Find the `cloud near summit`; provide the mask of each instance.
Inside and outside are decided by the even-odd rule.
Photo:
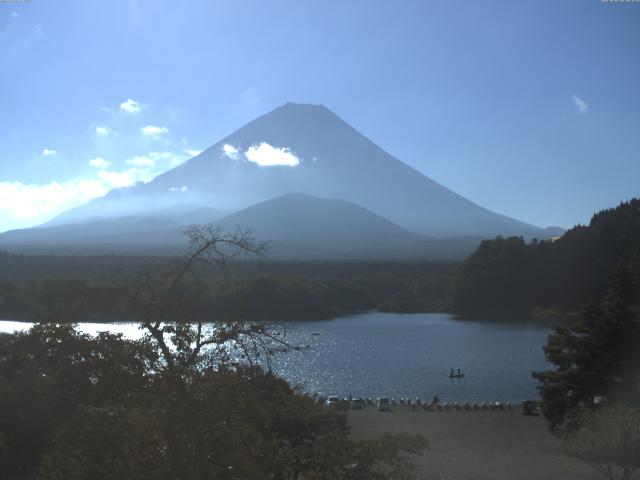
[[[287,166],[294,167],[300,164],[300,161],[297,156],[292,153],[289,148],[284,147],[276,148],[266,142],[262,142],[257,146],[250,146],[245,153],[245,155],[249,161],[261,166]]]
[[[228,144],[224,144],[222,148],[224,154],[230,158],[235,160],[239,158],[239,151],[237,148],[232,145]]]
[[[244,155],[248,161],[264,167],[277,166],[287,166],[294,167],[300,164],[300,161],[296,155],[291,152],[289,148],[285,147],[274,147],[266,142],[262,142],[258,145],[254,145],[248,148],[244,153]],[[238,148],[230,144],[224,144],[222,147],[222,154],[233,160],[237,160],[241,159],[241,153]]]

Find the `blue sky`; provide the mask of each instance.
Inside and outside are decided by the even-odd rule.
[[[259,115],[288,101],[324,104],[393,155],[460,194],[488,208],[540,226],[586,223],[593,212],[640,194],[640,2],[566,1],[476,1],[472,2],[343,0],[165,1],[32,0],[24,3],[0,3],[0,231],[35,224],[114,187],[147,180],[183,161]]]

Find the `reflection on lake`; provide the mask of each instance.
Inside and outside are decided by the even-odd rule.
[[[413,397],[430,398],[437,393],[443,401],[483,401],[506,400],[514,402],[537,397],[536,383],[531,377],[531,370],[548,369],[542,350],[549,332],[547,325],[460,321],[447,314],[401,314],[371,312],[322,321],[287,323],[287,339],[294,344],[308,344],[312,347],[306,351],[294,351],[279,355],[274,362],[274,370],[293,383],[302,386],[305,391],[339,395]],[[137,324],[126,323],[108,324],[82,323],[78,325],[82,331],[91,334],[106,330],[123,334],[127,338],[137,338],[141,334]],[[0,321],[0,332],[28,328],[29,324],[18,322]],[[452,380],[447,377],[451,368],[460,368],[466,375],[462,380]]]
[[[94,323],[85,322],[77,324],[78,330],[89,335],[96,335],[100,332],[108,331],[115,334],[120,333],[127,339],[135,339],[140,338],[141,334],[138,323],[125,322],[115,323]],[[0,333],[11,333],[17,331],[25,331],[34,324],[27,322],[21,322],[5,320],[0,320]]]

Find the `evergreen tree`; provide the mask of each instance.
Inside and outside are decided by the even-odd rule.
[[[640,407],[640,322],[637,314],[630,308],[629,303],[635,296],[635,285],[626,267],[620,267],[611,279],[611,288],[602,304],[589,306],[584,311],[581,319],[576,325],[569,327],[556,327],[544,348],[547,359],[556,366],[556,370],[532,373],[540,383],[539,389],[543,402],[543,411],[552,430],[560,434],[570,433],[579,426],[578,418],[583,411],[591,409],[601,401],[607,403],[618,403]]]
[[[482,242],[478,249],[463,262],[456,277],[453,295],[455,312],[468,315],[505,315],[522,317],[528,315],[533,307],[556,308],[567,311],[577,311],[588,303],[602,301],[608,288],[607,280],[622,264],[627,270],[627,285],[634,285],[637,293],[640,271],[640,197],[627,202],[621,203],[618,207],[600,212],[593,216],[588,226],[577,226],[555,241],[533,241],[529,243],[518,237],[502,238]],[[640,302],[640,297],[635,295],[632,302]]]

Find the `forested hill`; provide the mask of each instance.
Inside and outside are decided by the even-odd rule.
[[[573,311],[585,304],[602,300],[613,272],[621,269],[629,277],[636,292],[636,303],[639,299],[637,293],[640,288],[640,199],[636,198],[621,204],[615,208],[602,211],[593,216],[588,226],[577,226],[555,241],[534,241],[527,243],[520,237],[498,238],[482,242],[478,248],[462,265],[456,278],[453,299],[455,311],[464,315],[510,314],[529,315],[535,307]]]

